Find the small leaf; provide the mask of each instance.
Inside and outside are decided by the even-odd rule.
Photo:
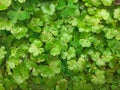
[[[36,56],[35,57],[43,53],[44,52],[44,48],[41,48],[42,44],[43,43],[39,40],[34,40],[32,44],[31,43],[30,47],[28,51],[34,55],[32,56]]]
[[[58,81],[56,86],[56,90],[67,90],[68,86],[68,81],[66,79],[62,79]]]
[[[0,90],[5,90],[5,89],[1,83],[0,84]]]
[[[76,55],[76,51],[74,47],[70,47],[67,53],[67,59],[69,60],[75,57]]]
[[[104,6],[111,6],[113,1],[115,0],[101,0]]]
[[[95,84],[104,84],[105,82],[105,80],[104,71],[98,70],[94,73],[96,74],[92,76],[92,80],[91,81]]]
[[[61,51],[61,49],[59,45],[56,45],[51,49],[50,54],[53,56],[59,55]]]
[[[70,41],[72,39],[72,35],[67,32],[63,33],[65,32],[63,32],[60,39],[62,40],[60,41],[66,42],[66,43]]]
[[[13,27],[15,28],[11,29],[11,33],[18,39],[20,39],[25,36],[26,36],[26,34],[28,30],[26,27],[22,26],[16,26],[18,27]]]
[[[60,0],[59,3],[59,5],[57,9],[60,10],[64,9],[66,6],[66,4],[64,0]]]
[[[80,39],[79,42],[82,47],[90,47],[91,46],[91,42],[87,39]]]
[[[54,60],[56,61],[52,61],[50,64],[50,68],[54,71],[54,73],[58,74],[56,73],[60,73],[61,69],[61,61],[59,60]]]
[[[84,58],[80,57],[77,62],[78,67],[79,71],[84,71],[86,63],[86,60]]]
[[[40,65],[39,67],[39,71],[42,77],[50,77],[54,76],[54,73],[50,67],[46,65]]]
[[[6,47],[2,46],[0,48],[0,64],[1,66],[3,59],[4,61],[5,55],[7,52],[6,53],[5,48]]]
[[[49,15],[53,15],[55,11],[55,5],[54,4],[50,4],[48,8],[48,6],[43,4],[43,7],[42,5],[41,9],[43,12],[44,13]]]
[[[120,20],[120,8],[118,8],[114,10],[114,18]]]
[[[74,59],[67,61],[68,67],[69,70],[78,71],[78,67],[77,63],[75,59]]]
[[[8,17],[13,20],[23,20],[31,18],[30,17],[30,16],[29,12],[25,11],[22,11],[18,9],[18,11],[16,11],[12,10],[7,13]]]
[[[23,3],[27,0],[18,0],[18,2]]]

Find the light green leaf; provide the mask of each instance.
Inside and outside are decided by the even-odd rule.
[[[114,29],[110,28],[109,28],[106,33],[105,36],[107,39],[111,39],[117,35],[118,33],[118,31]]]
[[[20,38],[25,37],[28,30],[26,27],[22,26],[16,26],[18,27],[13,27],[15,28],[11,29],[11,33],[17,38],[15,39],[22,39]]]
[[[90,47],[91,45],[91,41],[90,43],[89,39],[80,39],[79,42],[82,47]]]
[[[10,31],[12,27],[11,28],[12,24],[9,20],[6,19],[8,18],[0,17],[0,30],[6,30]]]
[[[68,86],[68,81],[66,79],[62,79],[58,81],[56,86],[56,90],[67,90]]]
[[[62,40],[60,41],[66,42],[66,43],[70,41],[72,39],[72,35],[67,32],[63,33],[65,32],[63,32],[60,39]]]
[[[5,90],[5,89],[1,83],[0,84],[0,90]]]
[[[47,28],[43,28],[48,30],[45,30],[42,32],[40,37],[43,43],[44,42],[49,43],[53,41],[54,39],[53,35],[48,31],[49,27],[45,27]]]
[[[21,73],[19,70],[18,72],[20,73],[13,73],[12,76],[14,80],[17,84],[22,84],[27,78],[28,80],[29,74],[30,73],[22,71],[25,73]]]
[[[41,48],[42,44],[43,43],[39,40],[34,40],[32,44],[31,43],[30,47],[28,51],[34,55],[32,56],[36,56],[35,57],[43,53],[44,52],[44,48]]]
[[[101,9],[100,11],[99,9],[96,15],[96,16],[105,20],[111,20],[111,17],[109,12],[105,9]]]
[[[74,47],[70,47],[68,50],[67,55],[67,60],[69,60],[75,57],[76,55],[76,51]]]
[[[39,67],[39,71],[42,77],[51,77],[55,75],[55,74],[49,66],[45,65],[40,65]]]
[[[113,1],[115,0],[101,0],[104,6],[111,6]]]
[[[43,26],[43,24],[42,20],[39,19],[41,18],[32,18],[31,22],[31,26],[33,24],[35,26]]]
[[[18,0],[18,2],[23,3],[27,0]]]
[[[81,57],[80,57],[77,62],[78,67],[79,71],[83,71],[85,68],[86,63],[86,59],[85,59]]]
[[[69,70],[78,71],[78,67],[77,63],[75,59],[74,59],[67,61],[68,67]]]
[[[0,65],[1,65],[4,58],[5,58],[5,54],[8,52],[5,51],[5,47],[3,46],[1,46],[0,49]]]
[[[3,10],[7,9],[11,4],[13,2],[10,0],[0,0],[0,11]]]
[[[118,9],[114,9],[114,18],[120,20],[120,8],[116,8]]]
[[[96,62],[96,64],[99,66],[105,66],[105,61],[104,60],[100,58],[101,59],[97,59]]]
[[[100,6],[101,5],[101,1],[99,0],[91,0],[92,4],[95,6]]]
[[[55,5],[54,4],[50,4],[48,8],[48,6],[43,4],[43,6],[41,6],[41,11],[42,9],[43,13],[50,15],[53,15],[55,11]]]
[[[98,52],[94,53],[93,53],[91,57],[92,57],[93,61],[95,61],[96,65],[100,66],[104,66],[105,65],[105,61],[100,57],[100,53]]]
[[[93,75],[91,81],[95,84],[104,84],[105,82],[105,80],[104,71],[98,70],[95,72],[95,75]]]
[[[50,68],[57,74],[58,73],[60,73],[61,69],[61,61],[59,60],[54,60],[56,61],[52,61],[50,64]]]
[[[85,16],[85,20],[87,24],[87,25],[94,26],[99,24],[100,23],[100,19],[98,18],[87,15]]]
[[[61,49],[59,45],[56,45],[51,49],[50,54],[53,56],[59,55],[61,51]]]
[[[103,53],[102,57],[103,61],[108,62],[109,62],[113,59],[112,52],[109,50],[105,50]]]
[[[10,69],[8,68],[12,69],[15,68],[15,60],[9,59],[11,60],[8,60],[6,64],[7,64],[7,68]]]

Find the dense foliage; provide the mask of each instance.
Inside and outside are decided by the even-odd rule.
[[[120,6],[114,4],[114,0],[0,0],[0,90],[120,90]]]

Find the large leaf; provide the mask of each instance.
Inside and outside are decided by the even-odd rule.
[[[10,0],[0,0],[0,11],[3,10],[7,9],[11,4],[13,2]]]

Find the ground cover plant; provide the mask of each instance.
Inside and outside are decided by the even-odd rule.
[[[120,90],[120,9],[119,0],[57,0],[0,0],[0,90]]]

